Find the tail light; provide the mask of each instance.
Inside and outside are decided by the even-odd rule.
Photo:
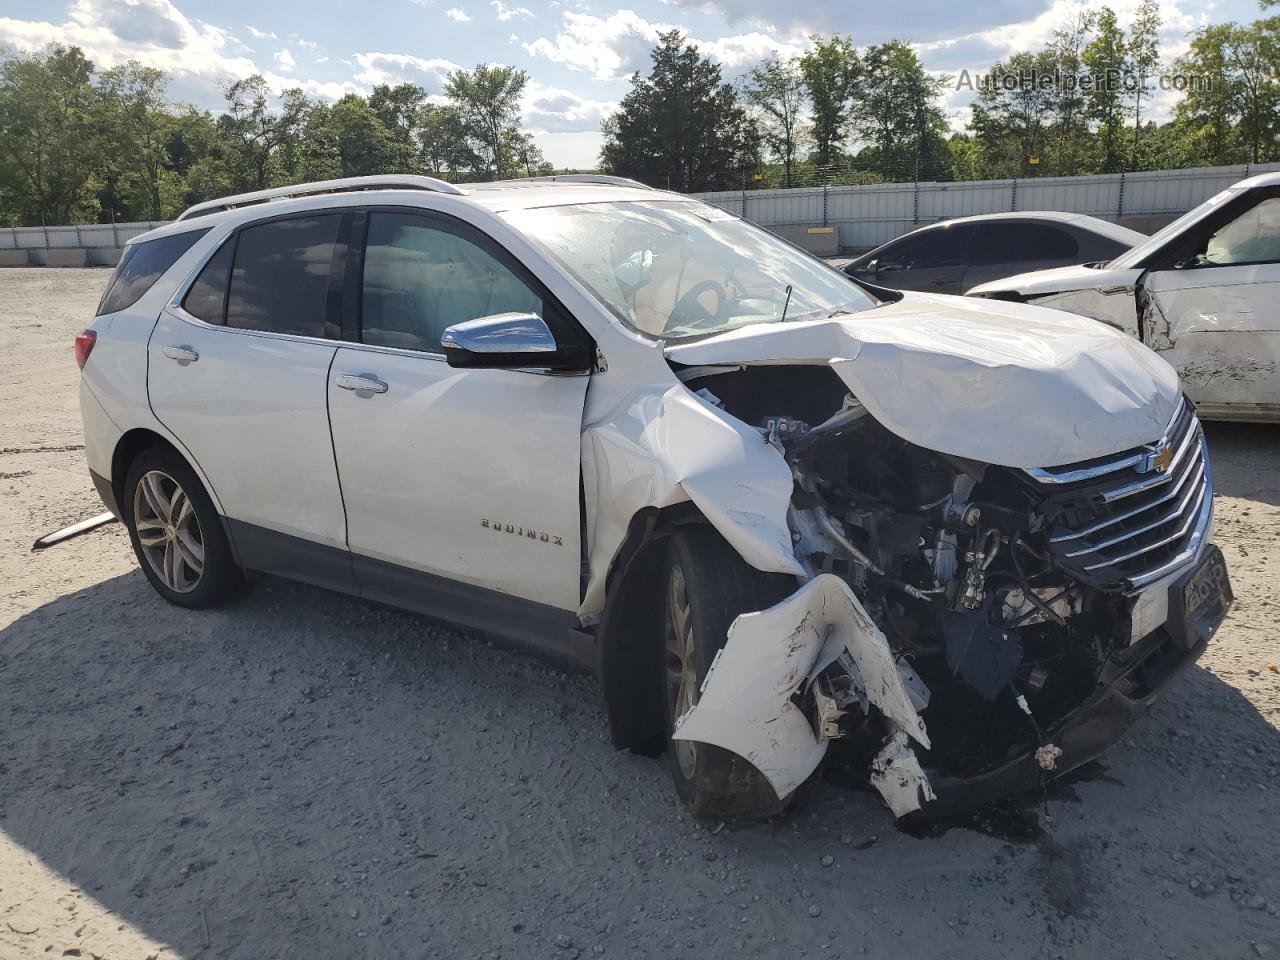
[[[75,338],[74,344],[75,356],[78,367],[83,370],[96,342],[96,332],[87,328]]]

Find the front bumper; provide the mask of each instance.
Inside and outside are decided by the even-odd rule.
[[[1183,602],[1188,584],[1212,555],[1221,556],[1216,547],[1209,545],[1198,563],[1170,584],[1170,617],[1163,626],[1110,662],[1102,672],[1099,689],[1081,705],[1044,731],[1044,739],[1062,751],[1052,771],[1042,769],[1036,757],[1037,744],[1031,742],[1023,753],[981,773],[964,777],[930,776],[937,799],[923,807],[920,815],[932,817],[949,816],[968,811],[1012,794],[1030,791],[1097,758],[1118,740],[1200,658],[1230,607],[1232,597],[1227,583],[1220,606],[1210,614],[1189,615]]]

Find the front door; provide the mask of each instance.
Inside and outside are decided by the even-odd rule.
[[[1152,303],[1143,318],[1143,340],[1176,368],[1187,391],[1207,415],[1248,418],[1254,416],[1272,418],[1280,413],[1280,196],[1258,193],[1258,201],[1243,211],[1232,211],[1227,222],[1209,226],[1196,244],[1175,264],[1151,270],[1143,286]]]
[[[348,520],[348,543],[361,587],[370,595],[413,605],[406,593],[470,585],[563,611],[576,611],[580,601],[581,558],[579,493],[581,421],[589,377],[520,370],[451,368],[441,354],[440,335],[453,323],[508,311],[539,313],[554,328],[554,305],[522,268],[481,234],[455,221],[411,212],[373,211],[369,215],[360,300],[360,342],[339,348],[327,384],[333,444]]]
[[[339,284],[345,250],[343,214],[325,214],[275,220],[246,227],[228,240],[210,259],[182,300],[162,313],[149,341],[148,392],[153,411],[203,469],[232,527],[233,540],[246,567],[331,585],[351,586],[342,503],[330,440],[326,400],[327,376],[337,347],[338,323],[330,286]]]

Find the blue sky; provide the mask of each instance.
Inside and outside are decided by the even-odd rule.
[[[811,32],[850,34],[859,46],[898,37],[916,45],[927,68],[943,73],[978,72],[1009,53],[1038,47],[1081,6],[1074,2],[914,0],[910,3],[859,2],[798,4],[791,0],[636,0],[619,7],[586,0],[257,0],[0,0],[0,44],[28,51],[54,41],[78,44],[102,67],[133,59],[170,71],[172,97],[215,110],[220,105],[219,83],[259,71],[277,90],[299,85],[313,96],[334,98],[348,91],[366,92],[376,83],[412,80],[438,96],[450,70],[483,62],[515,63],[532,77],[523,105],[524,123],[556,166],[593,167],[599,146],[599,124],[626,92],[631,72],[645,68],[657,32],[678,26],[721,64],[729,80],[766,55],[802,53]],[[1162,52],[1167,61],[1185,49],[1188,33],[1204,23],[1260,17],[1255,0],[1163,0]],[[971,94],[953,93],[945,103],[954,127],[963,126]],[[1110,4],[1124,24],[1139,0],[1114,0]],[[1156,105],[1167,112],[1171,100]]]

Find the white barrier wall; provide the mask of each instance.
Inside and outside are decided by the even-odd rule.
[[[836,227],[843,247],[874,247],[923,224],[969,215],[1015,211],[1052,210],[1081,213],[1112,221],[1143,217],[1175,217],[1237,181],[1259,173],[1280,170],[1280,163],[1266,164],[1069,177],[1052,177],[1012,180],[914,183],[701,193],[696,196],[766,227],[806,224]]]
[[[168,221],[39,227],[0,228],[0,250],[24,249],[28,250],[78,248],[103,248],[120,247],[131,238],[163,224]]]
[[[1171,217],[1179,215],[1228,186],[1253,174],[1280,170],[1280,163],[1071,177],[1052,177],[1012,180],[913,183],[714,192],[695,195],[765,227],[791,225],[836,227],[842,248],[871,248],[924,224],[968,215],[1014,211],[1055,210],[1087,214],[1111,221],[1144,217]],[[0,250],[30,250],[36,263],[44,249],[118,249],[130,238],[161,225],[163,221],[42,227],[0,228]]]

